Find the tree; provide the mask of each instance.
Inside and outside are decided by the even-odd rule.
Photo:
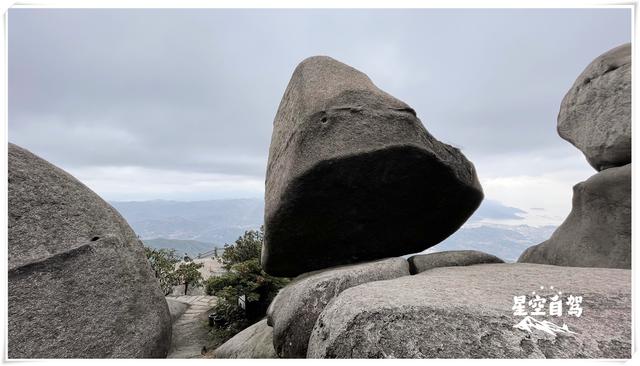
[[[233,265],[239,263],[254,259],[260,260],[261,252],[264,239],[264,228],[262,225],[259,230],[250,230],[245,232],[244,235],[238,238],[233,245],[225,244],[223,255],[217,258],[223,265],[225,269],[230,270]]]
[[[206,294],[218,296],[218,302],[214,310],[217,315],[224,318],[229,334],[233,335],[248,326],[254,321],[263,317],[269,304],[280,289],[288,283],[288,279],[273,277],[264,272],[260,263],[260,259],[264,235],[262,226],[259,231],[249,230],[232,245],[225,245],[225,251],[218,259],[229,272],[221,276],[211,277],[206,284]],[[244,310],[239,304],[239,298],[244,299],[245,306]]]
[[[155,249],[147,247],[143,247],[147,258],[165,296],[169,295],[173,291],[173,287],[177,284],[178,280],[175,269],[175,264],[181,260],[176,255],[174,249]]]
[[[205,265],[202,263],[196,263],[192,261],[188,261],[179,265],[176,271],[176,275],[178,278],[180,283],[184,285],[184,294],[187,295],[189,285],[196,287],[201,285],[203,280],[201,273],[200,274],[199,269]]]

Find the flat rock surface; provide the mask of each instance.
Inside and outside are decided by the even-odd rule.
[[[424,254],[419,254],[408,258],[411,274],[417,274],[433,268],[455,266],[464,266],[477,264],[494,263],[504,263],[503,260],[493,255],[478,251],[472,250],[455,250]]]
[[[9,144],[8,165],[8,357],[13,358],[119,358],[166,357],[171,337],[171,321],[167,304],[145,256],[142,244],[119,213],[88,188],[69,174],[16,145]]]
[[[267,325],[266,318],[247,328],[217,348],[214,352],[213,357],[218,358],[260,359],[268,359],[277,358],[272,341],[272,328]]]
[[[316,320],[328,302],[344,290],[363,283],[396,278],[410,275],[407,261],[402,258],[391,258],[362,264],[337,267],[301,275],[280,291],[268,309],[268,324],[273,326],[273,344],[279,357],[286,358],[302,358],[306,357],[308,340]]]
[[[203,354],[203,347],[209,345],[207,312],[215,306],[217,299],[213,296],[179,296],[168,298],[168,301],[179,302],[186,305],[186,311],[181,314],[173,325],[173,334],[170,351],[167,358],[178,358],[182,359],[195,358],[202,358]]]
[[[515,263],[511,264],[485,264],[462,267],[448,267],[436,268],[419,274],[386,281],[371,282],[347,289],[327,305],[316,323],[309,342],[308,358],[629,358],[631,354],[631,270],[588,268],[575,268],[545,265]],[[514,315],[514,296],[526,296],[527,302],[536,295],[548,299],[559,292],[564,306],[562,316],[548,316],[549,304],[544,305],[545,316],[532,316],[533,308],[526,305],[526,315]],[[529,331],[513,327],[523,320],[527,316],[561,326],[565,324],[572,333],[550,333],[537,329]],[[581,317],[568,315],[569,305],[565,305],[569,296],[582,296]]]
[[[314,270],[419,252],[442,241],[459,228],[480,204],[483,194],[474,167],[457,148],[440,142],[427,131],[411,107],[376,87],[364,73],[329,57],[319,56],[306,59],[295,70],[285,92],[275,118],[266,177],[265,212],[265,242],[262,254],[262,264],[266,272],[273,275],[290,277]]]
[[[603,54],[590,63],[577,79],[563,99],[558,117],[558,131],[561,137],[570,142],[584,153],[589,163],[598,171],[611,167],[625,165],[631,162],[631,45],[628,43],[615,48]]]
[[[621,167],[607,169],[574,186],[573,191],[572,210],[569,215],[548,240],[525,250],[517,262],[522,262],[581,267],[631,268],[631,164]]]

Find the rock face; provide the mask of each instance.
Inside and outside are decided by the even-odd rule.
[[[189,304],[174,299],[168,298],[164,298],[166,299],[171,318],[172,323],[175,323],[186,311],[189,307]]]
[[[171,337],[171,320],[167,304],[146,260],[142,245],[124,219],[108,204],[69,174],[16,145],[9,144],[8,165],[8,353],[10,358],[115,358],[166,357]]]
[[[214,358],[255,358],[266,359],[277,358],[272,341],[272,328],[267,325],[266,319],[264,319],[245,329],[226,342],[214,351]]]
[[[513,264],[486,264],[463,267],[436,268],[414,276],[402,277],[394,280],[373,282],[347,289],[327,305],[314,327],[309,343],[308,358],[627,358],[631,355],[631,270],[576,268],[517,263]],[[547,320],[561,327],[564,322],[573,334],[550,334],[534,328],[531,332],[513,327],[523,320],[525,316],[514,316],[514,296],[527,295],[527,302],[533,290],[542,297],[550,296],[560,289],[563,302],[571,295],[582,296],[581,317],[568,316],[569,305],[564,305],[562,316],[534,316],[538,321]]]
[[[346,289],[367,282],[391,279],[409,275],[409,267],[407,261],[402,258],[392,258],[368,263],[339,267],[305,274],[297,278],[278,293],[268,310],[268,324],[274,327],[273,344],[279,357],[286,358],[306,358],[308,340],[316,320],[328,302]]]
[[[483,195],[474,167],[458,149],[438,141],[425,129],[412,108],[376,87],[366,75],[331,58],[318,56],[304,60],[295,70],[284,95],[275,118],[267,168],[265,206],[265,242],[262,254],[262,264],[266,272],[279,276],[293,276],[306,272],[338,265],[361,262],[421,251],[440,242],[459,228],[480,204]]]
[[[548,240],[524,251],[517,262],[527,262],[579,267],[631,268],[631,164],[622,167],[607,169],[574,186],[572,210],[567,218]]]
[[[562,138],[570,142],[583,152],[591,166],[599,171],[612,167],[625,165],[631,162],[631,44],[624,44],[605,53],[594,60],[580,75],[562,101],[561,107],[558,118],[558,132]]]
[[[494,263],[504,263],[503,260],[493,255],[478,251],[472,250],[457,250],[455,251],[448,251],[416,255],[409,258],[408,259],[411,274],[417,274],[433,268],[456,266],[465,266],[477,264]]]

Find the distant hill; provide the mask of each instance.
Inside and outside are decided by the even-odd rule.
[[[122,215],[143,240],[162,238],[167,239],[190,240],[206,243],[210,243],[208,249],[212,249],[215,245],[221,247],[226,243],[231,244],[247,230],[259,228],[263,224],[264,201],[260,199],[231,199],[227,200],[195,201],[190,202],[158,200],[148,201],[110,202]]]
[[[506,261],[515,261],[525,249],[533,245],[538,244],[548,239],[556,228],[556,226],[550,226],[534,227],[526,225],[508,225],[488,224],[476,225],[472,226],[466,226],[460,229],[444,241],[433,247],[428,249],[427,252],[436,252],[450,250],[478,250],[495,255]]]
[[[190,257],[195,258],[200,254],[207,254],[212,251],[217,246],[213,244],[194,240],[183,240],[173,239],[158,238],[154,239],[142,239],[145,245],[157,249],[175,249],[177,255],[181,256],[187,253]],[[221,249],[219,254],[223,254]],[[219,245],[220,249],[223,246]]]
[[[160,200],[131,202],[110,202],[121,213],[144,242],[157,248],[176,248],[179,254],[186,252],[192,256],[211,250],[215,247],[223,247],[225,243],[231,244],[247,230],[259,228],[263,224],[264,204],[263,199],[231,199],[227,200],[195,201],[189,202]],[[490,253],[508,261],[515,261],[525,248],[548,239],[555,230],[555,226],[534,227],[525,225],[500,225],[483,223],[484,220],[521,220],[526,212],[517,208],[505,206],[495,201],[485,200],[481,206],[461,229],[441,243],[429,249],[429,252],[449,250],[473,249]]]

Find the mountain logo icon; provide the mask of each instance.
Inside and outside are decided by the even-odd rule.
[[[540,321],[530,316],[526,316],[517,324],[512,327],[530,332],[536,329],[543,331],[552,335],[563,334],[577,334],[574,332],[569,330],[567,325],[563,323],[562,327],[559,326],[551,322],[544,320],[545,321]]]

